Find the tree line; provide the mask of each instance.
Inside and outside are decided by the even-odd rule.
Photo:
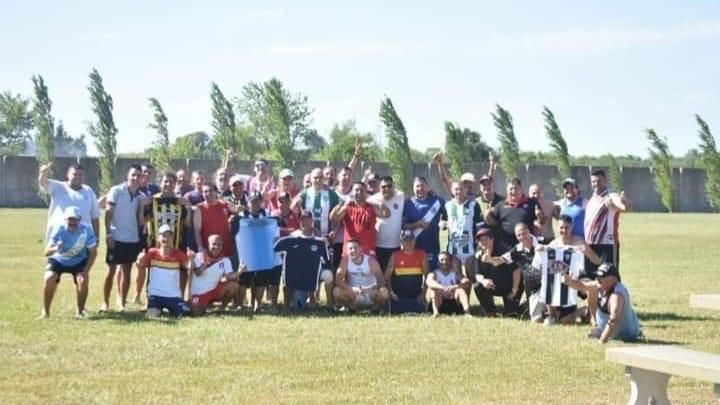
[[[372,133],[361,132],[352,120],[336,123],[325,137],[313,128],[312,111],[307,95],[292,92],[276,77],[263,82],[248,82],[237,97],[228,97],[214,81],[210,87],[211,115],[211,134],[200,130],[172,138],[168,130],[169,119],[157,98],[148,97],[149,115],[148,128],[154,131],[156,137],[144,152],[135,155],[149,159],[160,169],[169,169],[172,159],[222,158],[227,150],[234,150],[233,159],[250,160],[260,156],[279,162],[279,166],[290,165],[297,161],[316,160],[337,162],[350,160],[357,143],[362,145],[362,161],[387,161],[399,186],[409,189],[412,162],[430,162],[440,148],[429,148],[421,152],[410,147],[406,130],[392,100],[386,96],[380,100],[379,116],[384,128],[385,143],[381,144]],[[569,177],[571,165],[606,166],[611,185],[616,190],[622,189],[621,167],[636,166],[651,167],[662,204],[670,211],[674,209],[672,167],[697,167],[706,170],[706,198],[716,210],[720,209],[720,154],[709,126],[699,115],[694,116],[698,126],[699,145],[684,156],[672,156],[665,138],[649,128],[644,132],[648,142],[649,160],[632,155],[575,156],[571,154],[554,113],[545,105],[541,111],[550,152],[523,151],[518,142],[511,113],[499,104],[491,115],[496,129],[499,147],[496,151],[486,143],[480,133],[450,121],[445,122],[444,152],[452,174],[457,177],[471,163],[488,160],[490,155],[497,156],[501,167],[507,177],[514,177],[523,164],[543,164],[556,166],[560,175],[552,184],[560,190],[562,178]],[[58,156],[86,156],[85,134],[74,138],[66,132],[61,120],[55,125],[48,88],[41,74],[32,77],[34,95],[29,97],[7,91],[0,94],[0,155],[14,155],[24,153],[28,145],[34,146],[38,163],[43,164]],[[89,75],[88,89],[93,119],[88,125],[87,132],[99,153],[100,190],[107,190],[111,185],[117,152],[117,129],[113,114],[113,99],[104,87],[100,73],[94,68]]]

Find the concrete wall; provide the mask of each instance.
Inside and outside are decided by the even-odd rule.
[[[37,191],[36,180],[38,169],[35,159],[31,157],[4,157],[0,162],[0,207],[41,207],[46,206]],[[673,176],[676,189],[676,212],[710,212],[711,208],[707,202],[704,189],[705,175],[704,170],[694,169],[674,169]],[[649,168],[624,168],[622,172],[623,183],[626,194],[631,200],[635,211],[652,212],[660,212],[664,211],[654,187],[653,175]],[[526,189],[529,184],[537,183],[543,186],[546,198],[552,199],[558,198],[551,181],[559,175],[555,166],[530,166],[521,168],[518,175]],[[440,194],[446,195],[435,166],[422,163],[414,165],[413,176],[424,176],[432,188]],[[178,169],[182,168],[189,171],[199,169],[211,174],[220,164],[215,160],[179,160],[173,162],[173,166]],[[83,158],[79,161],[85,168],[86,183],[97,190],[99,171],[96,158]],[[585,196],[590,194],[590,167],[573,167],[572,172]],[[326,162],[298,162],[293,168],[298,183],[302,180],[302,174],[308,172],[314,167],[324,167]],[[54,163],[54,178],[62,179],[69,165],[78,161],[73,158],[58,158]],[[118,159],[115,174],[115,183],[122,182],[130,164],[140,163],[135,159],[124,159]],[[387,163],[376,163],[372,165],[373,171],[383,175],[391,174]],[[242,162],[236,170],[241,173],[252,173],[253,162]],[[497,188],[501,194],[505,188],[505,175],[501,172],[497,172]],[[466,170],[476,174],[487,172],[487,165],[472,165]],[[359,181],[365,168],[362,167],[354,172],[354,179]],[[344,164],[339,162],[334,165],[339,167]]]

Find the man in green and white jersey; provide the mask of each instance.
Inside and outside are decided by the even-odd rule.
[[[305,210],[312,212],[313,224],[313,232],[316,237],[326,238],[333,237],[334,226],[329,219],[329,215],[331,211],[340,201],[338,194],[333,190],[325,187],[323,173],[321,169],[317,168],[312,170],[311,175],[311,187],[302,190],[297,196],[293,202],[292,208],[296,213]]]
[[[445,203],[445,209],[447,216],[447,221],[440,226],[448,230],[448,242],[447,249],[450,254],[458,258],[461,264],[465,267],[467,260],[475,254],[474,235],[477,229],[484,225],[482,213],[479,205],[474,199],[468,198],[465,188],[461,182],[453,181],[451,187],[453,198]]]

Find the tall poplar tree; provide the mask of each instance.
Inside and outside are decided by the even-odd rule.
[[[515,135],[512,116],[509,112],[498,104],[496,104],[496,112],[491,114],[498,132],[498,138],[500,145],[500,165],[508,180],[518,175],[518,167],[521,165],[519,144]]]
[[[407,191],[412,190],[412,171],[413,165],[406,131],[404,126],[396,111],[394,106],[390,98],[386,96],[381,102],[379,115],[381,120],[385,127],[385,134],[387,141],[387,146],[385,150],[385,155],[392,171],[395,182],[403,190]]]
[[[674,187],[672,179],[672,169],[670,164],[671,158],[666,138],[658,136],[656,132],[652,129],[646,129],[647,138],[650,142],[649,152],[654,173],[655,188],[659,195],[661,202],[668,212],[672,212],[674,208]]]
[[[89,134],[95,139],[95,144],[99,154],[100,177],[99,188],[101,193],[107,192],[113,184],[114,178],[114,167],[116,162],[117,146],[117,142],[116,138],[118,130],[115,125],[113,114],[113,99],[105,90],[102,77],[94,67],[89,76],[90,82],[88,89],[89,89],[92,108],[95,117],[94,121],[89,124],[88,129]]]

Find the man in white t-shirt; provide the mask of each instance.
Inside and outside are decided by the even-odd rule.
[[[208,236],[208,244],[209,248],[206,253],[198,254],[195,258],[195,267],[190,284],[190,307],[192,315],[199,315],[204,314],[208,307],[214,302],[221,301],[224,309],[230,300],[236,298],[239,292],[239,286],[238,282],[239,272],[234,271],[230,258],[222,255],[223,245],[222,237],[216,234]]]
[[[377,231],[376,242],[376,256],[383,272],[385,272],[390,258],[394,252],[400,249],[400,235],[402,227],[403,210],[405,201],[405,197],[403,192],[395,189],[392,177],[387,176],[380,179],[380,192],[373,195],[368,199],[369,202],[380,205],[385,205],[390,210],[390,216],[386,218],[378,218],[375,225]]]
[[[49,207],[45,243],[64,222],[63,213],[69,206],[76,206],[80,212],[81,222],[92,227],[94,234],[99,236],[99,219],[100,213],[96,195],[92,188],[84,184],[84,168],[78,164],[70,165],[66,173],[67,182],[49,179],[48,175],[52,167],[52,162],[39,167],[38,182],[40,189],[49,194],[51,198]]]

